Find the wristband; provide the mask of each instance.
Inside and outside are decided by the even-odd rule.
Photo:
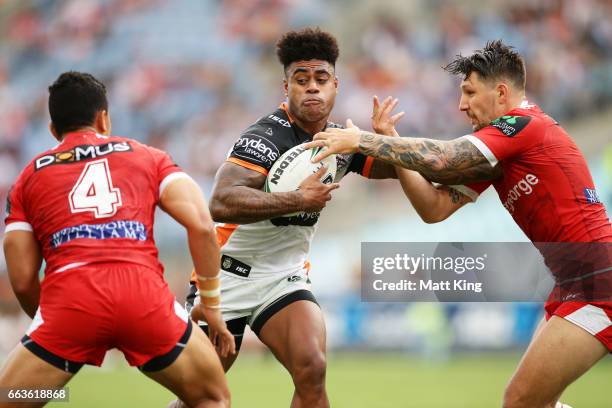
[[[207,307],[207,308],[220,309],[220,296],[219,295],[212,297],[208,297],[200,296],[200,303]]]
[[[221,274],[220,272],[215,276],[209,277],[207,276],[203,276],[197,275],[197,279],[200,281],[207,281],[217,279],[219,279]]]

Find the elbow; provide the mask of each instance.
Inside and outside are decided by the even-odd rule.
[[[437,217],[427,216],[421,216],[421,219],[427,224],[434,224],[443,221],[443,219]]]
[[[218,222],[223,222],[224,214],[224,212],[222,206],[215,204],[211,201],[210,205],[209,206],[210,213],[213,221]]]
[[[427,224],[433,224],[441,222],[448,218],[448,215],[433,211],[419,211],[418,213],[422,220]]]
[[[26,297],[34,291],[36,287],[36,281],[32,280],[24,279],[12,279],[11,284],[13,291],[18,298]]]
[[[228,222],[228,218],[230,215],[224,202],[222,198],[216,195],[213,195],[210,200],[209,209],[213,222]]]
[[[213,222],[211,221],[212,222],[203,223],[199,230],[199,233],[207,239],[216,242],[217,240],[216,230]]]
[[[206,214],[201,214],[197,222],[192,224],[188,229],[189,233],[202,237],[209,240],[216,240],[216,232],[214,223],[212,219]]]

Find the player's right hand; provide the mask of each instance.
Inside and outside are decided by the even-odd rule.
[[[200,303],[192,307],[191,314],[192,319],[196,321],[205,321],[208,325],[209,338],[221,357],[226,357],[230,354],[236,354],[234,337],[228,329],[219,309],[207,307]]]
[[[323,184],[320,180],[327,170],[327,166],[322,166],[318,171],[309,176],[300,184],[298,192],[301,194],[303,202],[302,203],[302,210],[306,212],[319,212],[326,206],[327,201],[331,200],[331,192],[339,187],[339,183]]]
[[[396,123],[404,116],[405,112],[401,112],[391,115],[393,109],[397,106],[398,98],[386,97],[381,105],[377,96],[373,96],[372,124],[372,128],[376,133],[388,136],[398,136],[395,127]]]

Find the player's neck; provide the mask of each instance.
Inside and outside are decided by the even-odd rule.
[[[327,116],[326,118],[316,122],[304,122],[297,118],[293,118],[297,126],[298,126],[308,134],[312,136],[324,130],[328,121]]]
[[[73,130],[71,130],[67,132],[62,135],[61,140],[64,140],[67,135],[77,133],[81,133],[92,132],[97,134],[101,134],[98,129],[92,126],[86,126]]]
[[[508,105],[509,105],[507,111],[508,112],[512,111],[512,110],[520,108],[525,101],[527,101],[527,99],[524,93],[520,93],[513,98],[512,99]]]
[[[527,99],[524,94],[513,98],[507,103],[499,106],[495,111],[495,117],[499,117],[507,114],[515,109],[519,109],[522,105]]]

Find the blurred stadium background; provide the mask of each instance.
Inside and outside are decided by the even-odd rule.
[[[568,129],[586,155],[601,199],[612,209],[612,3],[608,0],[470,0],[466,1],[232,0],[0,0],[0,199],[4,199],[19,171],[36,153],[55,145],[48,131],[47,86],[65,69],[89,71],[107,84],[114,134],[131,137],[166,150],[210,193],[215,172],[241,130],[282,101],[282,70],[276,59],[274,44],[285,30],[315,24],[337,35],[342,50],[337,69],[341,87],[332,119],[341,123],[349,116],[361,127],[368,128],[372,94],[397,96],[406,115],[399,128],[399,134],[450,139],[469,132],[468,123],[458,109],[458,81],[439,68],[457,53],[469,53],[491,39],[501,38],[517,47],[528,62],[528,96]],[[346,178],[322,217],[311,255],[313,287],[326,313],[331,354],[328,385],[334,407],[499,407],[504,386],[541,315],[541,304],[503,304],[370,304],[359,302],[359,254],[361,241],[526,241],[492,190],[445,222],[428,226],[419,219],[394,181],[372,182],[355,176]],[[102,370],[86,369],[72,384],[70,406],[164,406],[170,395],[133,370],[128,371],[119,355],[110,353]],[[236,407],[285,406],[291,392],[290,379],[251,335],[230,377]],[[171,286],[182,301],[190,269],[183,231],[163,213],[157,214],[156,237]],[[0,362],[30,324],[11,291],[3,258],[0,264]],[[579,407],[612,407],[612,398],[603,391],[612,379],[612,362],[608,358],[568,391],[567,401]]]

